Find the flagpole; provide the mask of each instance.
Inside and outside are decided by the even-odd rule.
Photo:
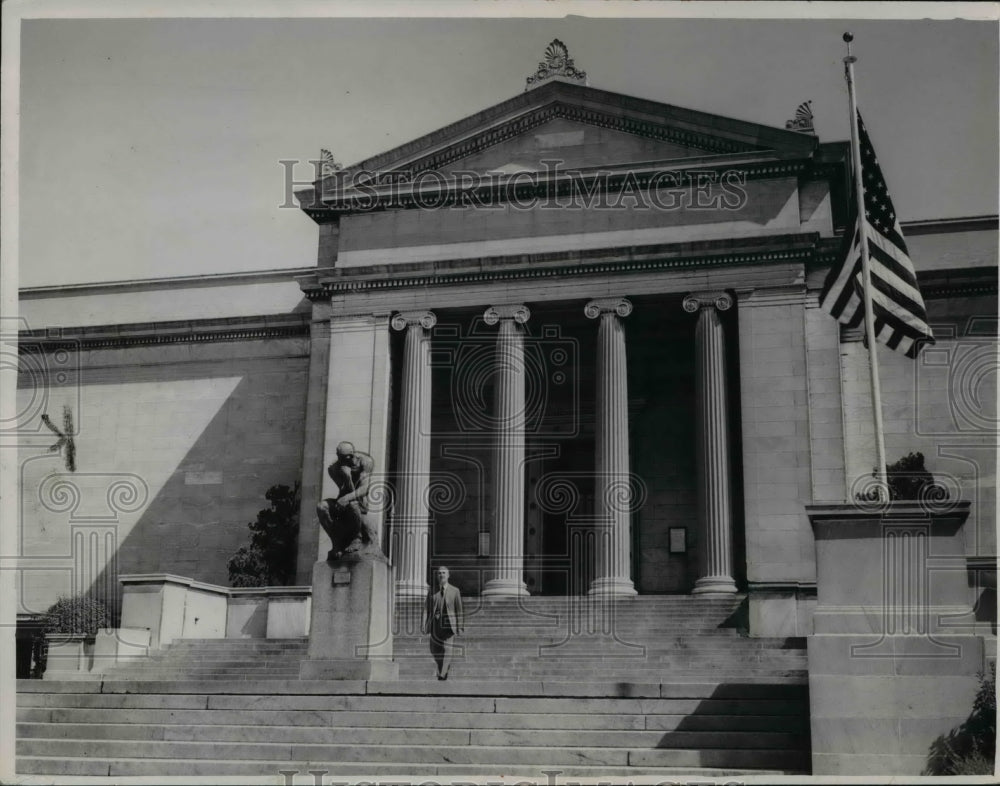
[[[858,59],[851,54],[852,34],[848,32],[843,35],[848,54],[844,59],[846,80],[848,85],[851,119],[851,140],[857,212],[862,268],[862,282],[865,332],[870,364],[870,383],[876,445],[876,480],[885,493],[884,501],[888,501],[888,492],[885,473],[886,463],[879,374],[871,289],[871,269],[868,251],[867,233],[858,124],[858,114],[854,78],[854,63]]]

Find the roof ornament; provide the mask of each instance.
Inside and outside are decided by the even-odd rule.
[[[794,118],[787,121],[785,125],[786,130],[790,130],[810,134],[814,134],[814,126],[813,122],[814,118],[811,108],[812,100],[807,100],[799,105],[796,110]]]
[[[561,81],[571,81],[587,85],[586,73],[575,68],[574,62],[569,56],[567,46],[558,39],[554,39],[545,50],[545,59],[539,62],[537,71],[526,78],[526,85],[525,90],[529,90],[550,79],[557,78]]]
[[[343,167],[334,157],[331,151],[322,147],[320,150],[320,177],[327,177],[343,169]]]

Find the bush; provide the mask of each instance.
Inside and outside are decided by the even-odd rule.
[[[113,627],[111,615],[106,604],[88,597],[79,596],[71,598],[61,598],[46,611],[42,618],[44,633],[95,635],[99,628]]]
[[[77,596],[70,598],[62,597],[38,618],[40,625],[32,636],[31,677],[36,679],[41,677],[47,666],[48,647],[45,634],[83,634],[89,636],[95,635],[98,629],[114,627],[115,623],[108,608],[104,603],[85,596]]]
[[[993,775],[996,748],[996,667],[992,663],[989,676],[983,673],[978,674],[980,685],[974,700],[971,714],[961,725],[933,743],[925,775]]]
[[[911,453],[895,462],[886,466],[886,480],[889,490],[890,500],[919,500],[939,503],[947,500],[949,495],[946,488],[935,482],[932,474],[925,468],[925,457],[921,452]],[[866,494],[862,492],[855,495],[860,500],[877,501],[874,488]],[[877,474],[873,471],[873,477]]]
[[[299,520],[300,487],[298,483],[292,488],[284,485],[273,486],[264,494],[272,507],[258,511],[257,520],[248,524],[251,534],[250,546],[240,548],[228,562],[229,581],[232,587],[286,586],[294,580]]]

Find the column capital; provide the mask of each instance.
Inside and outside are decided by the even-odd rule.
[[[432,329],[436,324],[437,320],[436,316],[432,311],[423,311],[401,312],[395,314],[391,320],[391,325],[394,330],[401,331],[411,325],[419,324],[426,329]]]
[[[589,301],[584,307],[584,312],[587,317],[591,319],[595,319],[602,314],[612,312],[623,318],[628,316],[632,313],[633,307],[631,302],[622,296],[617,298],[602,298]]]
[[[696,292],[688,294],[684,299],[682,303],[684,310],[690,313],[695,313],[700,309],[711,308],[713,307],[720,311],[728,310],[733,305],[733,299],[731,295],[724,291],[712,291]]]
[[[507,304],[491,306],[484,312],[484,321],[489,325],[496,325],[503,319],[511,319],[520,324],[526,323],[530,317],[530,311],[526,305],[522,304]]]

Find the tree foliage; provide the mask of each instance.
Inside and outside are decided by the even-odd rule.
[[[228,562],[229,581],[232,587],[286,586],[294,580],[299,519],[300,487],[298,483],[293,487],[274,485],[264,494],[271,506],[258,512],[256,521],[248,524],[251,533],[250,546],[241,547]]]
[[[938,739],[932,744],[925,775],[992,775],[996,750],[996,665],[992,662],[989,674],[979,673],[980,684],[969,717],[958,727]]]

